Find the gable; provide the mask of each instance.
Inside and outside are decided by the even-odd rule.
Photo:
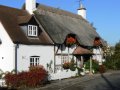
[[[22,31],[25,33],[26,37],[28,36],[28,27],[29,25],[33,26],[37,26],[38,31],[37,29],[37,31],[38,35],[37,33],[38,37],[42,32],[41,27],[40,29],[39,25],[35,19],[34,16],[30,16],[32,17],[28,20],[30,21],[24,22],[22,22],[19,24]]]
[[[26,22],[26,25],[29,21],[30,19],[31,21],[30,20],[30,24],[31,22],[32,21],[32,24],[34,20],[32,20],[31,19],[31,16],[26,12],[28,11],[18,9],[10,8],[11,7],[0,6],[0,20],[5,28],[6,31],[14,43],[16,44],[20,43],[21,44],[36,44],[34,45],[39,44],[53,44],[53,42],[49,39],[48,39],[49,37],[44,33],[46,32],[41,32],[38,38],[39,39],[29,39],[24,33],[21,29],[20,26],[21,22],[23,25],[23,23],[25,24]],[[8,12],[5,11],[8,10]],[[23,19],[20,19],[21,18]]]

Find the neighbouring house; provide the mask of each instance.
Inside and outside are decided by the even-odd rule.
[[[70,62],[72,58],[76,62],[78,62],[78,67],[82,62],[83,64],[83,58],[87,56],[92,56],[93,52],[95,57],[95,51],[99,49],[94,49],[94,52],[89,51],[88,49],[94,46],[94,41],[96,37],[100,37],[96,31],[86,19],[86,10],[81,4],[81,6],[78,10],[78,15],[73,13],[58,9],[59,8],[54,8],[36,3],[36,0],[26,0],[25,4],[22,9],[19,9],[0,5],[0,69],[4,71],[4,72],[9,71],[15,70],[16,72],[28,70],[30,66],[43,65],[46,70],[50,73],[51,77],[52,80],[62,78],[66,78],[77,75],[77,70],[73,71],[67,70],[67,71],[62,68],[62,65],[66,62]],[[102,57],[101,53],[98,51],[100,58]]]

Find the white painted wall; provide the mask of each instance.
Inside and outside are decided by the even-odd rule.
[[[17,68],[18,66],[18,71],[29,70],[30,62],[30,56],[40,56],[40,62],[39,63],[45,67],[46,70],[47,68],[47,63],[50,63],[51,60],[55,61],[54,60],[54,46],[48,46],[42,45],[44,46],[40,45],[19,45],[17,49],[17,53],[18,57],[17,58],[17,64],[18,62],[17,66],[18,64]],[[53,65],[52,66],[53,68]]]
[[[69,53],[72,53],[76,47],[75,44],[73,47],[69,47]],[[64,54],[68,53],[68,47],[63,46],[64,50],[62,52]],[[61,51],[59,48],[58,53],[61,53]]]
[[[51,80],[61,79],[65,78],[69,78],[77,75],[78,73],[77,68],[75,71],[67,70],[58,71],[57,73],[51,74]]]
[[[52,60],[54,64],[54,47],[55,46],[47,46],[43,45],[45,46],[39,45],[19,45],[18,50],[17,48],[18,59],[17,57],[18,61],[18,71],[22,71],[29,70],[30,62],[30,56],[35,56],[33,55],[38,56],[40,56],[40,64],[44,66],[46,70],[48,70],[47,67],[47,63],[49,64],[51,61]],[[53,73],[49,72],[51,77],[51,80],[53,80],[61,78],[67,78],[73,76],[75,76],[77,72],[77,69],[76,71],[72,71],[68,70],[69,71],[64,70],[60,70],[60,74],[59,71],[55,72],[57,73],[51,72]],[[59,64],[61,64],[61,59],[56,58],[56,65]],[[53,63],[52,66],[52,70],[54,70],[54,65]],[[60,75],[60,78],[59,76]]]
[[[60,48],[57,53],[59,55],[56,55],[56,69],[57,69],[55,73],[51,73],[50,76],[51,74],[51,79],[54,80],[59,79],[68,78],[74,76],[76,76],[77,72],[78,73],[76,68],[76,71],[66,70],[61,67],[63,63],[63,61],[61,59],[61,55],[59,54],[62,54],[64,56],[68,56],[68,52],[69,51],[69,53],[70,54],[69,57],[69,62],[70,62],[73,56],[71,55],[76,47],[77,46],[73,46],[75,47],[69,48],[69,50],[68,50],[68,47],[65,48],[66,47],[62,47],[64,48],[62,51],[62,53]],[[56,52],[58,48],[59,47],[56,47]],[[74,58],[75,60],[76,62],[76,58]],[[67,59],[68,59],[68,58],[67,57]]]
[[[15,47],[15,46],[7,33],[4,27],[0,21],[0,38],[2,42],[0,45],[0,69],[4,71],[5,72],[6,71],[10,71],[14,69],[15,68],[14,64],[15,58],[14,54],[15,56],[15,49],[14,51]]]
[[[75,49],[77,47],[75,46],[70,48],[66,47],[62,47],[64,48],[61,52],[60,48],[57,53],[58,54],[62,54],[63,56],[66,55],[66,56],[69,55],[69,59],[68,57],[69,62],[70,62],[73,56],[71,55]],[[56,55],[56,62],[57,60],[56,64],[58,65],[61,64],[62,60],[61,62],[61,55]],[[57,51],[57,48],[56,49]]]
[[[103,52],[101,48],[96,48],[94,49],[93,50],[93,54],[94,52],[93,59],[98,61],[100,65],[102,63],[103,59]]]

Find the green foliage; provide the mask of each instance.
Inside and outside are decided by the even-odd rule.
[[[99,70],[99,67],[98,62],[97,62],[93,60],[92,61],[92,68],[96,74]],[[85,69],[91,70],[90,69],[90,61],[89,59],[86,63],[85,61]]]
[[[71,62],[66,62],[63,64],[63,68],[66,69],[70,69],[71,71],[75,71],[76,69],[76,62],[75,64],[74,60],[69,61]]]
[[[106,61],[105,64],[108,70],[109,69],[117,69],[118,70],[119,69],[120,71],[120,42],[118,42],[115,46],[115,50],[113,55],[109,56],[106,57]]]
[[[106,58],[106,62],[105,60],[104,65],[105,65],[107,69],[116,69],[115,60],[113,57],[115,56],[107,56]]]
[[[76,70],[76,66],[74,65],[76,65],[74,61],[75,60],[71,60],[70,65],[69,63],[69,67],[71,71],[75,71]]]

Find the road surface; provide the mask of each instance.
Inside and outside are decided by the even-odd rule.
[[[81,78],[77,78],[70,80],[63,81],[59,81],[49,86],[48,84],[48,86],[37,89],[35,90],[120,90],[120,71],[119,73],[105,74],[100,74],[96,76],[92,75],[94,76],[88,76],[82,77],[82,80]]]

